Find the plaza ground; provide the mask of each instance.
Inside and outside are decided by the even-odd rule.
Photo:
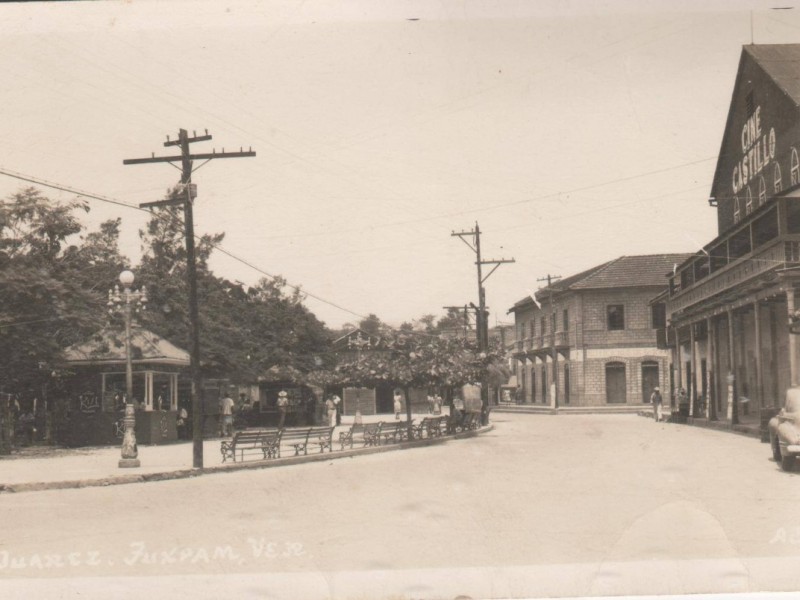
[[[4,597],[116,597],[116,592],[147,592],[153,597],[393,598],[489,598],[721,592],[786,591],[800,589],[800,517],[797,510],[799,474],[785,474],[771,458],[768,445],[743,436],[649,420],[635,415],[561,415],[493,414],[494,429],[478,437],[407,450],[272,469],[240,471],[188,479],[119,486],[0,495],[0,594]]]

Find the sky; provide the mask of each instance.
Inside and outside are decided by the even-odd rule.
[[[499,267],[484,283],[492,324],[512,323],[511,306],[537,289],[548,274],[567,276],[619,256],[695,251],[716,236],[716,215],[707,201],[743,44],[800,42],[800,9],[789,2],[653,2],[314,1],[158,1],[0,4],[0,168],[133,205],[160,199],[180,176],[169,164],[123,165],[123,159],[174,153],[162,143],[183,128],[213,135],[213,141],[193,144],[193,151],[253,149],[257,157],[209,161],[196,172],[195,230],[198,234],[225,232],[223,248],[241,261],[216,252],[210,263],[215,274],[251,285],[266,274],[282,276],[308,294],[306,306],[331,328],[373,314],[392,325],[444,312],[442,307],[477,302],[475,254],[451,233],[480,227],[483,259],[515,259]],[[106,219],[122,217],[122,249],[135,266],[141,254],[138,233],[149,217],[142,211],[90,199],[91,213],[82,217],[91,230]],[[5,198],[28,183],[0,174],[0,197]],[[51,199],[70,200],[76,194],[42,188]]]

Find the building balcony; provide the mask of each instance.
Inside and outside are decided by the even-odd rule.
[[[754,286],[750,285],[780,269],[800,265],[800,235],[783,235],[764,244],[752,251],[692,282],[685,282],[680,290],[674,292],[667,302],[667,310],[669,314],[681,313],[697,305],[709,308],[711,299],[716,297],[721,298],[726,291],[733,289],[746,289]]]

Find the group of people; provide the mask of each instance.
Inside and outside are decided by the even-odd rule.
[[[441,414],[441,409],[443,402],[442,397],[437,393],[433,395],[429,394],[428,393],[427,400],[429,408],[429,414]]]

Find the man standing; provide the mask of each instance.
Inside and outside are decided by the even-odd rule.
[[[341,399],[338,395],[334,395],[333,399],[335,406],[336,412],[335,421],[335,425],[337,426],[341,425],[341,414],[342,410],[341,405]]]
[[[233,409],[235,404],[233,399],[229,397],[231,395],[227,393],[220,402],[220,412],[222,416],[222,430],[221,435],[224,437],[233,435]]]
[[[336,427],[337,405],[335,400],[339,397],[334,394],[330,394],[325,402],[327,413],[328,419],[328,423],[330,427]]]
[[[651,395],[650,401],[653,407],[653,413],[655,421],[658,422],[662,419],[662,412],[663,400],[660,391],[659,387],[655,387]]]
[[[285,390],[281,390],[278,395],[277,405],[279,416],[278,429],[282,429],[284,426],[289,403],[288,394]]]

